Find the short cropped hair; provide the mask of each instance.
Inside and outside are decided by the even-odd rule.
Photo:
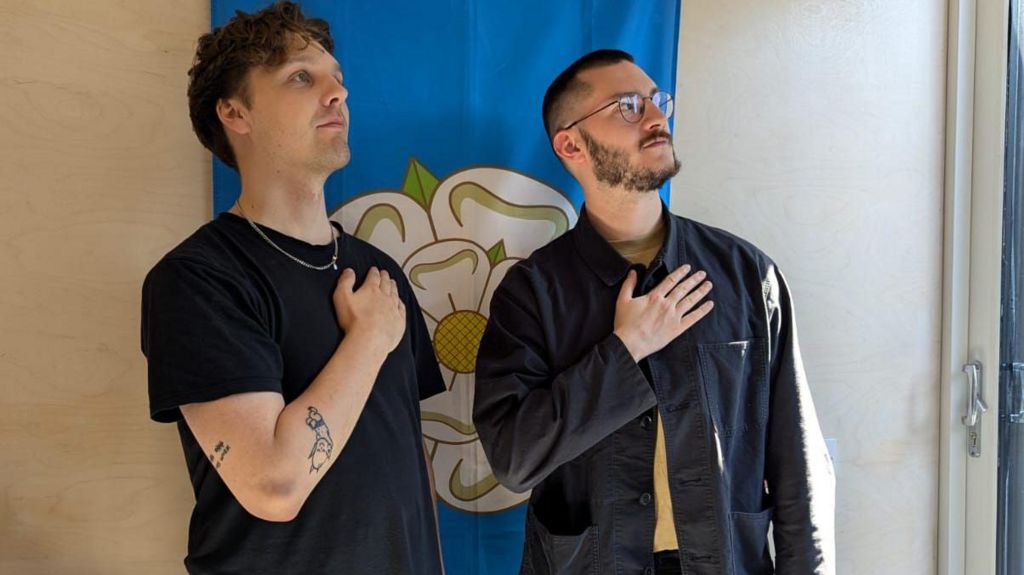
[[[542,111],[545,129],[550,140],[568,120],[565,116],[572,107],[572,103],[588,93],[591,87],[578,79],[579,74],[584,71],[625,61],[631,63],[635,62],[634,57],[625,51],[614,49],[600,49],[589,53],[578,59],[558,75],[548,88],[544,97]]]

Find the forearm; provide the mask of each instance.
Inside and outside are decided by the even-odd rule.
[[[767,455],[768,472],[767,481],[771,498],[775,506],[774,519],[774,537],[776,545],[776,566],[779,573],[811,573],[824,575],[834,573],[835,566],[834,545],[835,479],[831,461],[818,422],[809,391],[802,378],[789,376],[776,380],[776,399],[772,406],[772,422],[768,430]]]
[[[617,337],[611,336],[600,343],[577,363],[547,381],[529,388],[510,364],[491,372],[486,365],[481,376],[481,360],[478,358],[478,373],[474,414],[474,421],[489,461],[499,481],[513,491],[524,491],[533,487],[560,465],[578,456],[657,403],[654,392],[623,344]],[[503,360],[494,357],[496,365]]]
[[[774,524],[774,536],[776,551],[776,567],[779,574],[811,573],[825,575],[835,573],[835,534],[834,530],[835,496],[835,480],[829,458],[820,436],[804,438],[802,466],[790,464],[782,469],[777,469],[768,480],[771,497],[775,505]]]
[[[271,521],[288,521],[295,517],[321,478],[331,467],[350,437],[387,354],[373,347],[372,342],[351,335],[346,337],[306,391],[286,406],[279,394],[247,394],[229,397],[232,406],[226,410],[212,403],[183,406],[182,410],[189,425],[228,487],[242,506],[255,516]]]
[[[375,349],[356,338],[346,338],[308,388],[282,410],[274,430],[272,459],[279,475],[299,485],[303,500],[326,472],[331,468],[350,437],[364,408],[387,354]]]

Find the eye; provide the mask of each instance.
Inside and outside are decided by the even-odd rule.
[[[312,78],[310,74],[304,70],[300,70],[292,76],[292,80],[302,83],[312,83]]]
[[[623,96],[619,99],[619,103],[622,113],[628,117],[635,117],[640,115],[642,102],[644,100],[637,94],[628,94]]]

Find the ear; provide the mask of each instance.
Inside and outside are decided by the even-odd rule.
[[[557,156],[567,163],[577,163],[583,160],[586,156],[585,148],[581,140],[573,133],[568,130],[559,130],[555,135],[552,141],[552,146]]]
[[[248,134],[251,130],[250,117],[248,108],[236,97],[218,99],[216,110],[218,117],[223,125],[226,132],[231,132],[240,135]]]

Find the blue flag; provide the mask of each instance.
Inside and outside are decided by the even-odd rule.
[[[349,94],[351,162],[328,179],[325,191],[328,211],[347,231],[384,249],[404,268],[419,301],[449,390],[422,404],[424,435],[431,452],[438,495],[440,530],[448,575],[511,575],[519,571],[527,495],[514,493],[497,484],[482,451],[471,418],[475,360],[493,291],[510,266],[573,226],[583,198],[577,184],[555,158],[543,128],[541,105],[545,90],[558,73],[583,54],[602,47],[627,50],[662,89],[674,91],[680,5],[678,0],[514,0],[444,0],[359,2],[318,0],[302,2],[304,13],[329,21]],[[238,174],[214,159],[214,214],[229,208],[239,194]],[[212,25],[221,26],[238,10],[253,12],[270,4],[265,0],[212,0]]]

